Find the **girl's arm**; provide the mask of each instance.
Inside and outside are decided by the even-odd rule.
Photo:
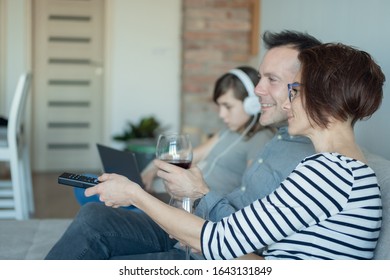
[[[193,159],[192,164],[194,165],[196,164],[202,160],[208,155],[210,151],[217,142],[219,138],[219,133],[216,133],[202,144],[193,149]]]

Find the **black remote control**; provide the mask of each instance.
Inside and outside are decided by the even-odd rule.
[[[87,188],[92,187],[99,183],[99,182],[96,178],[88,176],[70,173],[65,172],[58,177],[58,183],[60,184],[67,185],[80,188]]]

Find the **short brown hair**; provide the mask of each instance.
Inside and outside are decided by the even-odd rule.
[[[346,45],[329,43],[309,49],[301,51],[298,57],[301,63],[301,71],[302,95],[306,112],[313,121],[321,127],[327,127],[330,121],[330,117],[343,121],[345,121],[350,118],[352,126],[359,120],[369,118],[379,107],[383,98],[383,85],[386,78],[380,68],[368,53]]]

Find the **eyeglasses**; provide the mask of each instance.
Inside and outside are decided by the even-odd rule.
[[[292,102],[292,101],[296,96],[298,94],[298,90],[295,88],[301,86],[301,84],[297,82],[295,82],[287,85],[288,89],[288,97],[290,102]]]

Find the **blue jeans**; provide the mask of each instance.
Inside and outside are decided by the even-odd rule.
[[[77,187],[73,188],[75,197],[78,202],[81,206],[87,203],[92,202],[101,202],[98,195],[94,195],[89,197],[86,197],[84,193],[85,191],[85,189],[81,188],[75,188]],[[126,207],[122,207],[124,208],[132,210],[136,210],[140,211],[140,210],[133,206],[130,206]],[[87,173],[89,174],[83,174],[83,175],[95,178],[99,177],[95,174],[91,174]]]
[[[175,249],[176,240],[170,238],[167,233],[158,226],[155,222],[142,212],[135,211],[119,208],[110,208],[101,203],[90,202],[82,206],[79,212],[64,234],[47,255],[45,259],[156,259],[185,259],[184,251]]]

